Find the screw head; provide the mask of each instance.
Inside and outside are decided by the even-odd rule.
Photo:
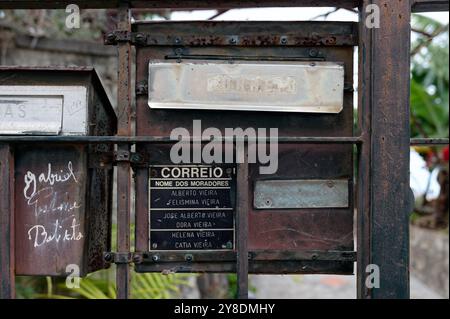
[[[112,255],[109,253],[105,253],[104,256],[104,260],[107,262],[111,262],[112,260]]]
[[[177,44],[180,44],[181,43],[181,39],[178,37],[176,37],[174,41],[176,45]]]
[[[309,52],[309,56],[312,57],[317,57],[319,55],[319,51],[316,49],[311,49]]]
[[[188,262],[192,262],[193,260],[193,255],[189,254],[188,253],[185,257],[185,260]]]
[[[160,257],[157,255],[153,255],[152,257],[152,261],[156,262],[159,261]]]
[[[236,44],[237,42],[236,38],[233,37],[229,39],[229,43],[232,44]]]
[[[141,33],[140,33],[136,35],[136,42],[139,44],[143,44],[145,43],[147,39],[146,35],[145,35]]]

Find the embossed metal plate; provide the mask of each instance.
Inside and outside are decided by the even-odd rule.
[[[83,135],[87,134],[87,88],[80,86],[0,86],[0,134],[9,135]]]
[[[257,209],[288,209],[311,208],[347,208],[349,205],[349,184],[348,180],[268,180],[266,181],[257,181],[255,185],[254,206]]]
[[[176,109],[233,110],[244,111],[304,112],[309,113],[339,113],[343,108],[344,84],[344,69],[342,65],[330,62],[289,62],[250,62],[204,61],[173,63],[167,62],[151,61],[149,65],[149,108]]]

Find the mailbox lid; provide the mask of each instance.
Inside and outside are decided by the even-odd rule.
[[[305,113],[338,113],[342,111],[344,102],[344,68],[342,64],[331,62],[253,62],[204,60],[204,61],[172,63],[174,62],[149,61],[149,108],[175,109],[224,110],[249,111],[294,112]]]

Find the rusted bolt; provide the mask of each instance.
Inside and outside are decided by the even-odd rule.
[[[314,58],[318,56],[319,55],[319,51],[316,49],[313,49],[309,50],[309,56]]]
[[[153,255],[152,257],[152,261],[154,262],[158,262],[160,259],[161,258],[157,255]]]
[[[135,162],[138,163],[142,161],[142,156],[140,154],[134,153],[133,155],[132,153],[131,160],[130,158],[131,162]]]
[[[107,34],[106,38],[106,42],[109,43],[113,43],[115,42],[117,37],[116,36],[114,33],[111,33]]]
[[[105,253],[104,255],[104,259],[106,262],[110,262],[112,261],[112,257],[111,253]]]
[[[142,45],[146,43],[147,37],[147,36],[141,33],[140,33],[136,35],[136,43]]]
[[[188,262],[192,262],[193,260],[193,255],[192,254],[189,254],[185,255],[185,260]]]
[[[136,254],[133,256],[133,262],[136,263],[140,263],[141,261],[141,256],[140,256]]]

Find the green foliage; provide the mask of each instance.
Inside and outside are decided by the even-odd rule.
[[[419,15],[413,15],[413,25],[416,30],[420,31],[412,46],[413,54],[412,58],[411,79],[411,133],[413,137],[448,137],[449,119],[449,58],[448,25],[444,25],[430,18]]]
[[[66,287],[65,281],[63,280],[57,284],[54,290],[52,281],[49,277],[48,284],[48,292],[45,294],[37,294],[33,297],[51,299],[116,299],[116,288],[114,278],[112,272],[107,270],[103,270],[81,279],[79,288],[70,289]],[[190,275],[178,274],[173,274],[165,275],[158,273],[151,273],[139,274],[132,271],[131,292],[131,299],[162,299],[179,298],[181,295],[181,287],[190,285],[189,279]]]

